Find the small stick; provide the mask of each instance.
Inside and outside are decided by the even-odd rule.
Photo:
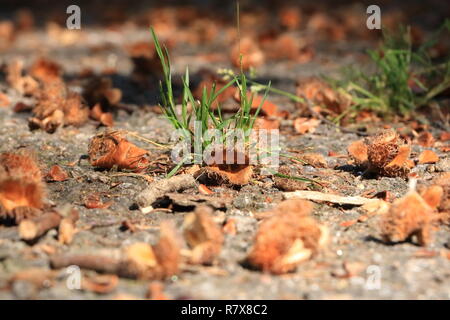
[[[75,265],[83,269],[93,270],[100,273],[105,273],[116,274],[119,269],[119,260],[109,257],[92,254],[79,254],[77,255],[59,255],[51,257],[50,261],[51,267],[55,269],[59,269],[67,267],[73,265]]]
[[[172,192],[183,190],[196,186],[196,182],[192,175],[186,174],[182,174],[170,178],[156,181],[152,183],[137,196],[136,201],[142,212],[147,213],[153,210],[152,204],[157,200],[162,197],[167,193]]]
[[[41,236],[50,230],[58,227],[63,217],[58,213],[53,211],[51,212],[45,213],[42,215],[33,219],[26,219],[22,221],[19,225],[18,229],[19,233],[21,239],[26,240],[32,240],[37,238]]]
[[[285,199],[300,199],[316,201],[324,201],[334,203],[342,204],[359,205],[363,205],[370,202],[377,201],[377,199],[371,199],[363,197],[357,196],[342,196],[324,193],[316,191],[296,191],[292,192],[284,192],[283,195]]]

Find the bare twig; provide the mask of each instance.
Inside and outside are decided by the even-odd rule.
[[[324,193],[316,191],[296,191],[292,192],[287,192],[283,193],[284,199],[302,199],[316,201],[323,201],[341,204],[359,205],[363,205],[370,202],[377,201],[377,199],[371,199],[358,196],[342,196]]]
[[[155,201],[164,196],[166,193],[183,190],[196,186],[196,182],[193,176],[188,174],[184,174],[176,176],[167,179],[160,180],[152,183],[144,190],[137,196],[136,201],[142,212],[147,213],[153,210],[152,205]]]
[[[57,269],[64,268],[73,265],[75,265],[83,269],[87,269],[96,271],[100,273],[107,273],[116,274],[118,271],[120,263],[119,259],[103,256],[96,254],[79,254],[75,255],[59,255],[51,257],[50,261],[52,268]]]

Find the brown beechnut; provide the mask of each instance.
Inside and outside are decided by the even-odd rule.
[[[253,174],[253,168],[247,155],[235,150],[232,151],[232,159],[230,159],[229,153],[224,148],[222,157],[222,161],[216,161],[213,159],[205,161],[210,164],[201,168],[194,174],[194,177],[199,179],[199,181],[207,185],[220,185],[224,184],[229,185],[243,185],[248,184]],[[211,156],[214,157],[214,152]]]
[[[90,142],[88,149],[89,160],[92,166],[108,169],[110,169],[115,166],[119,169],[126,169],[135,172],[141,172],[147,168],[150,163],[149,152],[138,147],[124,138],[123,137],[121,132],[117,131],[112,131],[99,134],[93,137]]]
[[[382,215],[380,227],[383,240],[387,242],[400,242],[410,240],[415,237],[418,244],[422,246],[427,246],[431,241],[431,232],[433,224],[436,220],[435,208],[438,203],[435,196],[426,195],[427,191],[421,197],[416,191],[411,191],[403,197],[394,201],[388,212]],[[429,192],[435,192],[430,190]]]
[[[184,233],[184,237],[191,250],[189,262],[193,264],[203,264],[208,265],[212,264],[214,260],[220,253],[224,239],[223,234],[221,229],[212,217],[212,208],[205,206],[199,206],[194,213],[189,214],[185,217],[183,225]]]
[[[17,224],[24,219],[34,217],[40,214],[44,205],[45,187],[42,178],[41,172],[32,155],[27,150],[14,153],[2,153],[0,156],[0,218],[13,219]]]
[[[365,141],[360,140],[352,143],[347,149],[349,154],[354,160],[356,164],[366,167],[370,171],[382,176],[397,177],[397,176],[404,177],[409,173],[410,169],[408,165],[408,160],[411,149],[410,145],[404,143],[395,130],[391,129],[392,130],[386,130],[372,137],[367,138]]]
[[[311,202],[303,200],[288,200],[279,204],[273,211],[273,215],[263,221],[258,230],[253,245],[247,258],[247,262],[252,266],[265,272],[269,272],[275,274],[281,274],[293,271],[299,263],[309,259],[316,254],[326,243],[328,239],[328,232],[326,228],[317,223],[317,221],[309,216],[313,206]]]

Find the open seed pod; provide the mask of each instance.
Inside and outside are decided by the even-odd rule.
[[[386,130],[372,137],[370,137],[364,140],[359,140],[350,144],[347,149],[350,156],[354,161],[355,164],[366,168],[371,172],[384,176],[395,177],[399,176],[404,177],[410,172],[409,157],[411,149],[410,145],[404,143],[395,130],[391,129],[392,130]]]
[[[258,229],[253,245],[247,258],[248,263],[254,267],[270,273],[279,274],[286,273],[295,270],[299,263],[309,259],[317,253],[326,244],[328,237],[328,232],[326,227],[322,226],[309,216],[312,206],[310,202],[302,200],[291,200],[281,203],[278,207],[274,209],[274,214],[263,221]]]
[[[123,138],[121,133],[117,131],[112,131],[99,134],[93,137],[89,144],[88,151],[90,164],[96,167],[109,169],[115,166],[119,169],[124,169],[131,170],[135,172],[140,172],[146,169],[150,162],[148,151],[138,147],[124,138]]]
[[[33,157],[30,152],[24,151],[14,153],[4,153],[0,155],[0,217],[13,219],[17,223],[26,218],[30,218],[40,214],[44,205],[45,187],[42,181],[42,174]]]
[[[191,250],[190,262],[194,264],[211,264],[219,254],[224,240],[222,230],[214,221],[211,214],[212,212],[211,208],[206,206],[201,206],[196,209],[195,213],[188,214],[184,220],[183,226],[185,239]]]
[[[398,242],[410,240],[414,236],[416,236],[418,245],[427,246],[431,241],[431,232],[432,224],[435,219],[434,210],[432,206],[428,203],[417,192],[413,191],[403,197],[394,201],[389,210],[389,211],[382,216],[380,226],[382,238],[388,242]]]
[[[386,130],[366,140],[369,168],[373,171],[381,175],[389,176],[393,177],[398,176],[405,176],[409,173],[409,169],[407,162],[411,150],[410,146],[404,143],[395,130]]]
[[[215,157],[215,152],[212,152],[211,157],[206,160],[209,165],[199,169],[193,176],[206,185],[220,185],[224,184],[231,185],[243,185],[248,184],[253,174],[253,167],[250,163],[249,157],[246,155],[236,150],[232,150],[229,152],[224,148],[222,152],[222,157]]]

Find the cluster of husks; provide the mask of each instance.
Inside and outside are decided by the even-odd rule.
[[[45,187],[42,180],[42,174],[31,153],[27,151],[22,151],[15,153],[4,153],[0,155],[0,218],[11,219],[17,223],[24,219],[39,215],[44,205]]]
[[[361,140],[352,143],[347,149],[350,155],[358,165],[365,167],[371,172],[373,172],[379,175],[393,177],[400,176],[405,177],[410,171],[409,157],[411,149],[410,145],[404,143],[395,130],[391,129],[392,130],[386,130],[372,137],[367,138],[365,141]]]
[[[122,133],[118,131],[112,131],[99,134],[93,137],[90,142],[88,149],[89,160],[92,166],[108,169],[114,168],[130,170],[136,172],[140,172],[146,169],[150,163],[149,155],[148,151],[138,147],[124,138]]]
[[[222,247],[223,239],[224,241],[222,230],[214,221],[212,217],[212,208],[205,206],[199,206],[195,212],[188,215],[185,218],[183,226],[184,230],[184,237],[188,245],[191,249],[191,252],[189,262],[193,264],[212,264],[214,260],[219,254]]]
[[[19,60],[11,62],[7,67],[7,81],[10,86],[20,93],[27,96],[32,96],[36,99],[36,103],[33,108],[15,107],[17,112],[31,109],[33,116],[29,120],[29,125],[31,129],[42,129],[50,133],[55,132],[58,127],[65,126],[82,126],[90,117],[106,126],[112,126],[113,122],[112,107],[114,107],[120,102],[122,95],[121,90],[112,87],[112,83],[109,78],[95,77],[88,81],[83,89],[83,96],[69,89],[62,78],[62,69],[58,64],[50,60],[40,58],[28,69],[28,74],[23,75],[23,62]]]
[[[277,274],[287,273],[294,270],[298,264],[308,259],[317,254],[327,241],[328,237],[327,229],[316,222],[316,220],[309,216],[313,206],[311,202],[302,200],[288,200],[279,204],[273,211],[270,217],[262,222],[257,232],[254,243],[247,258],[248,263],[253,266],[266,272]]]
[[[87,121],[89,114],[89,109],[79,94],[69,90],[61,80],[58,79],[54,81],[43,83],[42,88],[37,95],[37,104],[32,110],[34,117],[29,119],[29,125],[31,129],[35,129],[39,128],[51,133],[55,132],[60,126],[80,126]]]

